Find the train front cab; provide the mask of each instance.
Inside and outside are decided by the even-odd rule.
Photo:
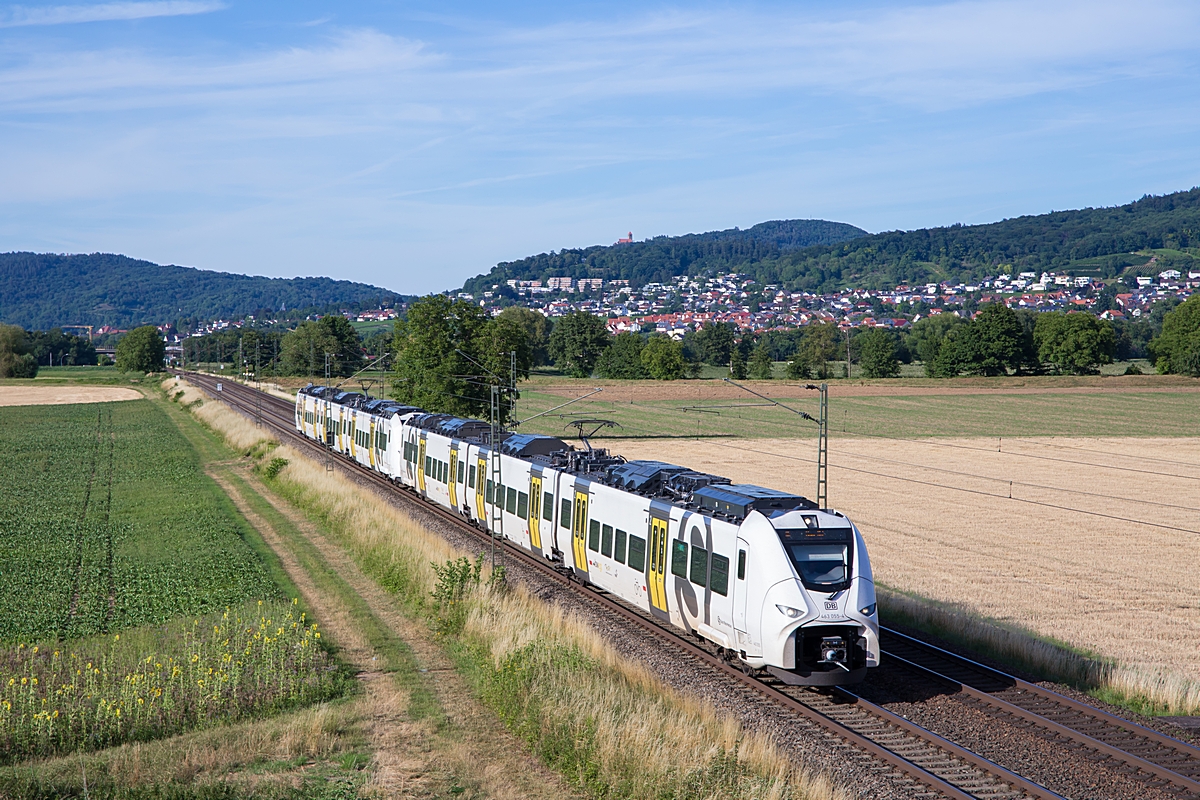
[[[744,625],[735,635],[746,643],[744,660],[751,666],[764,668],[787,684],[816,686],[850,685],[864,680],[868,668],[879,664],[878,623],[873,579],[862,536],[846,518],[826,512],[794,511],[769,518],[756,511],[747,516],[738,532],[738,561],[734,611],[735,626]]]

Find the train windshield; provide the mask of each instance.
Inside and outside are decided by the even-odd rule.
[[[852,550],[851,529],[778,529],[780,539],[804,586],[809,589],[820,591],[837,591],[849,587],[851,574]]]

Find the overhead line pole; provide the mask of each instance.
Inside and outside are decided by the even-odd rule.
[[[751,394],[766,400],[771,404],[786,409],[809,421],[818,423],[817,506],[823,510],[828,507],[827,486],[828,449],[827,441],[828,419],[828,387],[826,383],[816,384],[805,384],[802,388],[820,391],[819,417],[815,418],[806,412],[788,406],[772,398],[755,391],[728,378],[723,378],[723,380]]]

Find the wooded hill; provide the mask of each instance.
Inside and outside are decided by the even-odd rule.
[[[498,265],[487,274],[468,281],[463,290],[477,292],[510,279],[529,280],[558,276],[628,279],[632,285],[668,281],[676,275],[698,275],[734,271],[747,274],[764,284],[781,284],[796,290],[830,291],[845,287],[882,288],[947,280],[968,283],[1001,272],[1053,270],[1106,277],[1148,264],[1149,255],[1135,255],[1136,251],[1162,250],[1155,264],[1158,271],[1169,266],[1184,270],[1195,265],[1200,239],[1200,188],[1161,196],[1149,196],[1122,206],[1063,211],[1014,218],[988,224],[887,232],[870,235],[847,224],[810,220],[767,222],[743,231],[739,229],[678,237],[658,237],[644,242],[552,252]]]
[[[786,220],[761,223],[745,230],[733,229],[673,237],[662,236],[639,242],[556,251],[499,264],[486,274],[466,281],[464,291],[474,292],[487,290],[510,279],[533,280],[556,276],[583,278],[626,279],[635,287],[651,282],[668,283],[675,275],[739,271],[748,265],[768,263],[789,252],[818,245],[833,245],[867,235],[865,231],[848,224],[821,220]]]
[[[365,284],[323,278],[268,278],[162,265],[112,254],[64,255],[17,252],[0,254],[0,321],[30,329],[45,329],[72,324],[111,325],[125,329],[148,323],[163,324],[184,320],[239,319],[246,315],[303,318],[305,310],[358,309],[393,304],[400,296],[388,290]]]

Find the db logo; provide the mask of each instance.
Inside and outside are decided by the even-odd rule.
[[[828,611],[834,611],[838,610],[838,604],[834,601],[824,601],[824,609]]]

